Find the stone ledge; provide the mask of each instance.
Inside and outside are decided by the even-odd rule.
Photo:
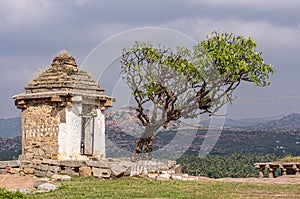
[[[91,175],[98,178],[116,178],[124,176],[147,176],[148,173],[164,174],[169,175],[182,173],[180,165],[177,165],[175,161],[165,160],[156,160],[146,161],[142,160],[137,162],[132,162],[126,159],[111,159],[95,161],[87,160],[89,161],[75,160],[64,160],[62,161],[46,159],[42,160],[32,159],[34,160],[28,160],[22,159],[22,161],[12,160],[14,161],[0,161],[0,168],[1,174],[27,175],[34,175],[40,177],[50,177],[56,174],[60,173],[64,173],[70,175],[85,177]]]
[[[15,168],[20,167],[20,161],[16,160],[13,160],[9,161],[0,161],[0,169],[4,169],[9,167],[11,168]]]

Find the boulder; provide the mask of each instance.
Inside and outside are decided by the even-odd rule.
[[[42,160],[38,159],[34,159],[30,161],[33,163],[31,164],[40,165],[42,162]]]
[[[123,162],[117,163],[120,165],[124,167],[129,168],[133,166],[134,165],[136,164],[133,162],[125,161]]]
[[[37,189],[43,191],[47,191],[45,192],[49,191],[53,191],[58,189],[58,185],[56,185],[48,183],[44,183],[44,184],[39,185]]]
[[[44,171],[48,171],[49,170],[49,166],[44,164],[40,164],[42,165],[39,165],[39,170]]]
[[[35,175],[38,177],[45,177],[47,172],[38,170],[35,170]]]
[[[169,160],[168,159],[167,164],[169,168],[174,168],[176,165],[176,161]]]
[[[115,165],[112,165],[111,169],[112,175],[116,177],[120,177],[123,176],[127,169],[126,167],[121,166],[117,164],[113,164]]]
[[[156,180],[162,181],[169,180],[170,180],[171,176],[172,175],[165,173],[167,174],[161,174],[157,176]]]
[[[147,177],[151,179],[156,179],[159,174],[157,173],[149,173],[148,172]]]
[[[20,165],[20,161],[14,160],[10,160],[12,161],[0,161],[0,169],[3,169],[8,167],[15,168],[19,167]]]
[[[60,162],[57,160],[47,159],[43,159],[42,163],[50,165],[60,165]]]
[[[162,174],[175,174],[175,170],[173,169],[168,169],[170,170],[161,171]]]
[[[111,171],[110,169],[106,169],[94,167],[92,167],[92,173],[94,177],[103,178],[110,178],[111,176]]]
[[[16,174],[20,172],[20,168],[6,168],[6,172],[12,174]]]
[[[198,177],[196,176],[189,176],[188,179],[190,181],[198,181]]]
[[[8,163],[8,167],[14,167],[12,168],[16,167],[19,167],[20,165],[20,161],[16,160],[10,160],[12,161],[7,161]]]
[[[82,166],[84,167],[80,167],[79,170],[79,176],[82,177],[87,177],[91,176],[91,172],[92,172],[91,168],[87,166]]]
[[[67,168],[69,167],[65,168],[66,169],[61,171],[61,172],[68,175],[73,176],[78,176],[80,175],[71,168]]]
[[[67,175],[63,175],[55,174],[51,177],[52,180],[57,181],[67,181],[71,180],[71,177]]]
[[[110,168],[110,166],[106,163],[103,161],[94,161],[89,160],[85,161],[86,165],[91,167],[106,168]]]
[[[33,185],[33,187],[38,188],[38,186],[49,182],[51,180],[48,178],[42,178],[40,179],[39,179],[36,181],[35,182]]]
[[[56,174],[50,171],[46,171],[46,176],[49,177],[54,176],[52,175]]]
[[[173,180],[181,180],[179,181],[183,180],[183,176],[181,175],[172,175],[171,178]]]
[[[80,167],[85,165],[85,161],[77,160],[62,160],[61,162],[60,160],[60,165],[67,167]]]
[[[0,161],[0,169],[6,169],[4,168],[8,167],[8,161]]]
[[[23,170],[25,174],[34,174],[35,173],[35,169],[33,168],[28,167],[24,167]]]
[[[130,176],[131,171],[131,167],[127,167],[125,173],[124,171],[124,176]]]
[[[174,170],[175,170],[175,174],[182,174],[182,166],[180,164],[176,164],[178,165],[175,165]]]
[[[61,169],[59,166],[50,166],[48,167],[49,171],[50,171],[54,173],[56,173],[62,170]]]

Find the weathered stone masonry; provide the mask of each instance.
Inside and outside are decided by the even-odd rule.
[[[21,155],[19,160],[5,161],[0,161],[0,174],[25,175],[41,177],[50,177],[58,173],[61,174],[67,174],[73,176],[79,176],[83,177],[92,176],[100,178],[106,178],[128,176],[137,176],[141,175],[145,176],[149,175],[154,176],[158,179],[160,173],[167,173],[175,178],[179,174],[181,174],[181,165],[176,165],[176,161],[160,160],[145,161],[131,162],[130,160],[122,159],[110,159],[94,161],[90,160],[53,160],[49,159],[39,160],[40,159],[24,160]]]
[[[25,93],[14,96],[16,107],[22,110],[22,155],[29,159],[79,160],[91,158],[98,159],[105,158],[105,123],[104,112],[107,108],[112,106],[113,98],[108,96],[104,95],[104,89],[84,71],[78,69],[74,58],[64,51],[54,58],[50,67],[44,71],[25,88]]]

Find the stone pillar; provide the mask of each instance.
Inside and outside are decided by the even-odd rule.
[[[295,164],[291,167],[294,169],[295,173],[295,175],[300,175],[300,169],[296,167],[298,166]]]
[[[63,143],[66,143],[68,138],[67,127],[66,122],[64,123],[60,123],[59,125],[58,142],[58,160],[61,160],[68,159],[67,156],[67,147],[69,147],[65,144]],[[65,114],[67,118],[67,108],[66,108],[62,111],[65,111]]]
[[[264,167],[268,170],[269,178],[274,178],[274,171],[272,167],[268,164]]]
[[[287,175],[287,171],[286,168],[282,168],[284,169],[281,169],[282,175],[285,176]]]
[[[263,167],[259,169],[259,178],[264,178],[264,167]]]
[[[269,176],[269,178],[274,178],[274,170],[271,168],[269,168],[268,170]]]
[[[257,163],[254,165],[255,167],[259,172],[259,178],[264,178],[264,175],[265,165],[258,163]]]
[[[286,176],[287,174],[286,167],[285,169],[281,163],[279,166],[279,167],[281,171],[282,176]]]
[[[97,112],[97,116],[94,119],[94,139],[93,156],[96,157],[98,159],[103,159],[106,157],[105,146],[105,117],[103,112],[99,109],[97,109],[96,112]]]
[[[78,156],[80,156],[81,142],[82,121],[82,115],[81,117],[82,111],[82,98],[81,96],[77,96],[72,98],[72,107],[68,107],[67,111],[67,115],[66,120],[68,137],[67,144],[68,150],[67,148],[67,153],[71,158],[72,159],[77,159]]]

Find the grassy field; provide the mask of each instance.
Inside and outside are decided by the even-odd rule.
[[[61,183],[60,189],[53,192],[31,195],[27,195],[28,198],[54,198],[58,199],[65,198],[231,198],[261,198],[265,199],[270,198],[300,198],[300,185],[278,185],[250,183],[217,182],[209,181],[196,182],[194,181],[156,181],[138,178],[126,178],[106,180],[91,178],[74,178],[70,181]]]

